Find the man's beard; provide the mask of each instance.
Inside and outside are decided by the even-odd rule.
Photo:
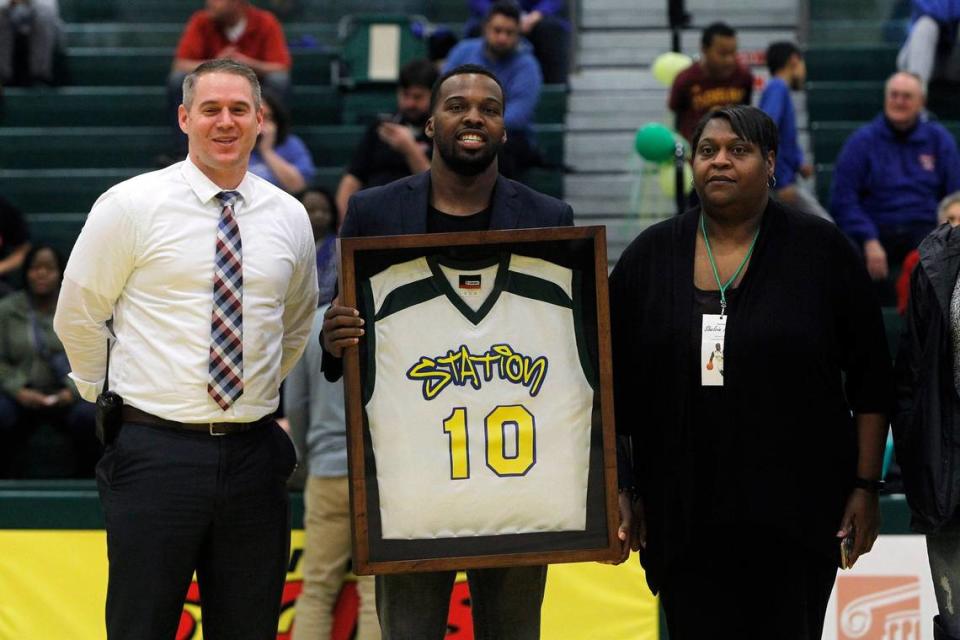
[[[503,145],[499,140],[488,142],[482,153],[471,156],[463,156],[458,152],[456,135],[448,139],[437,140],[437,149],[446,165],[458,175],[470,177],[480,174],[487,169],[496,158]]]

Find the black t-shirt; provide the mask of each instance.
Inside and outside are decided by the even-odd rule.
[[[440,211],[434,207],[428,205],[427,228],[428,233],[464,232],[471,231],[484,231],[489,229],[491,216],[491,206],[479,212],[464,216],[448,214]]]
[[[346,171],[360,180],[365,188],[384,185],[401,178],[411,175],[410,169],[405,157],[381,140],[377,132],[380,122],[371,124],[366,131],[363,138],[358,146]],[[432,153],[432,142],[425,134],[422,128],[416,128],[415,137],[429,158]]]

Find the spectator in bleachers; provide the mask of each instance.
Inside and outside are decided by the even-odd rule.
[[[359,190],[374,186],[380,186],[401,178],[429,169],[432,144],[423,131],[429,115],[429,104],[432,87],[438,76],[436,66],[427,59],[416,59],[406,64],[400,71],[397,92],[397,112],[392,115],[385,115],[369,126],[354,153],[351,161],[337,188],[336,197],[337,208],[341,215],[345,214],[349,198]]]
[[[25,76],[28,84],[52,85],[53,79],[54,55],[57,48],[60,35],[60,20],[57,0],[0,0],[0,85],[10,84],[17,75]],[[27,49],[27,67],[24,73],[18,74],[14,66],[14,57],[16,41],[21,38],[25,40]]]
[[[311,153],[302,139],[290,132],[291,123],[289,114],[279,97],[266,90],[262,95],[263,123],[257,144],[252,153],[248,170],[290,193],[298,193],[304,190],[314,179],[316,172]]]
[[[796,115],[790,92],[802,90],[806,76],[805,62],[798,47],[793,42],[777,42],[770,45],[766,52],[766,60],[771,76],[760,98],[759,107],[768,114],[777,126],[780,142],[774,176],[776,193],[780,199],[802,211],[830,220],[830,216],[811,192],[798,183],[798,177],[809,178],[814,174],[812,165],[804,163],[797,130]]]
[[[18,272],[31,246],[27,224],[20,210],[0,195],[0,298],[13,290],[14,283],[12,276]]]
[[[24,261],[25,289],[6,297],[0,304],[0,437],[3,441],[0,447],[0,475],[4,474],[3,463],[7,462],[6,474],[21,475],[24,470],[16,468],[15,458],[40,422],[48,422],[68,434],[75,444],[76,467],[73,471],[76,477],[92,477],[99,449],[94,433],[94,405],[80,398],[72,381],[68,378],[69,366],[63,347],[52,326],[64,265],[62,258],[52,246],[39,244],[29,250]]]
[[[206,0],[206,8],[194,13],[187,24],[176,49],[170,83],[174,89],[179,90],[184,77],[203,62],[214,58],[227,58],[247,65],[256,72],[263,88],[285,96],[289,86],[291,59],[281,25],[273,14],[250,5],[246,0]]]
[[[318,340],[327,306],[323,303],[315,315],[312,333],[302,358],[285,380],[284,406],[293,439],[306,463],[308,475],[304,492],[304,516],[305,538],[302,567],[303,589],[297,600],[293,640],[312,640],[331,637],[334,608],[350,565],[351,551],[351,518],[350,514],[343,381],[327,382],[321,369],[322,348]],[[379,640],[380,630],[375,605],[374,576],[358,576],[356,584],[360,602],[355,640]],[[336,263],[326,267],[336,278]]]
[[[204,61],[224,58],[245,64],[255,71],[263,88],[285,98],[290,88],[290,72],[292,61],[281,25],[275,16],[268,11],[251,6],[247,0],[205,0],[205,9],[196,11],[188,21],[177,47],[167,85],[168,104],[175,143],[174,157],[161,156],[156,163],[163,166],[181,160],[186,148],[186,139],[180,130],[177,112],[182,100],[182,84],[185,77]]]
[[[339,217],[334,197],[325,188],[315,187],[304,192],[300,198],[309,216],[317,250],[316,256],[319,292],[318,302],[321,306],[329,303],[334,298],[337,278],[336,223]]]
[[[858,129],[846,142],[837,159],[834,174],[831,212],[836,222],[861,250],[872,279],[878,283],[878,293],[883,304],[892,305],[896,302],[891,273],[936,225],[938,203],[946,195],[960,189],[960,157],[955,139],[943,126],[925,118],[923,84],[918,76],[904,72],[896,72],[886,82],[884,109],[874,120]]]
[[[915,74],[920,78],[925,90],[931,79],[949,60],[955,48],[960,22],[960,0],[913,0],[912,20],[908,37],[897,58],[897,69]]]
[[[463,64],[475,64],[491,70],[503,85],[506,105],[505,120],[507,131],[507,141],[500,153],[500,174],[516,180],[527,169],[542,163],[532,127],[535,109],[540,97],[543,79],[539,64],[530,51],[527,43],[520,41],[521,15],[516,5],[508,0],[501,0],[492,5],[485,18],[482,37],[467,39],[460,42],[451,51],[443,67],[443,74]]]
[[[521,11],[520,25],[521,33],[533,47],[533,52],[540,65],[543,75],[544,82],[549,84],[566,83],[568,74],[568,56],[571,25],[565,18],[566,4],[565,0],[519,0],[518,4]],[[469,38],[481,35],[482,24],[496,0],[469,0],[470,16],[464,31]]]
[[[897,303],[897,309],[901,316],[906,313],[909,298],[910,280],[913,272],[920,259],[919,249],[915,249],[908,254],[903,263],[901,271],[896,283]],[[948,224],[952,227],[960,226],[960,192],[955,192],[943,198],[938,208],[938,225]]]
[[[303,561],[303,589],[297,601],[293,640],[310,640],[330,637],[335,605],[348,569],[351,552],[350,517],[343,387],[341,381],[329,383],[321,372],[322,348],[318,340],[327,305],[333,300],[337,278],[336,223],[337,217],[334,199],[327,190],[316,188],[302,193],[301,200],[309,216],[317,249],[317,265],[320,307],[315,315],[313,329],[303,356],[286,379],[283,403],[293,439],[306,465],[308,474],[304,495],[304,522],[306,534]],[[357,577],[357,589],[360,601],[356,640],[379,640],[380,632],[375,606],[374,580],[372,576]]]
[[[690,141],[696,125],[705,114],[719,107],[740,104],[750,104],[754,79],[752,73],[737,61],[737,39],[735,30],[723,22],[716,22],[707,26],[701,34],[701,54],[699,60],[677,75],[672,86],[668,103],[669,108],[675,113],[677,130],[686,140]]]

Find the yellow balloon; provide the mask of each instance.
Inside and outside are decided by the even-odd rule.
[[[689,67],[693,62],[692,57],[676,52],[667,52],[658,56],[654,61],[651,68],[654,78],[662,84],[668,87],[672,86],[674,80],[679,73]]]
[[[676,195],[675,182],[675,167],[673,163],[664,163],[659,170],[658,181],[661,189],[665,196],[672,198]],[[685,162],[684,167],[683,174],[684,193],[689,194],[692,190],[693,173],[690,164]]]

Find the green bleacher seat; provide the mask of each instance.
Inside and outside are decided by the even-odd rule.
[[[0,128],[0,167],[14,169],[73,167],[78,168],[150,167],[157,155],[168,152],[171,145],[171,130],[166,127],[52,127],[48,128],[18,127]]]
[[[67,47],[88,47],[111,48],[120,47],[165,48],[170,51],[174,50],[184,29],[184,23],[159,22],[155,23],[72,23],[64,26]],[[306,22],[284,23],[283,28],[290,48],[294,51],[305,47],[305,43],[310,42],[328,47],[337,47],[337,29],[335,24]]]
[[[807,107],[811,122],[847,120],[862,121],[870,120],[883,109],[884,80],[848,81],[809,82],[807,89]],[[960,86],[936,82],[931,84],[928,91],[927,108],[941,120],[960,120]]]
[[[6,127],[75,126],[161,126],[173,117],[167,113],[165,89],[161,86],[145,87],[67,87],[43,90],[14,88],[5,90],[4,99],[0,104],[0,124]],[[297,86],[293,94],[291,108],[294,124],[335,123],[339,121],[339,97],[336,89],[330,86]]]
[[[824,122],[815,122],[811,124],[811,135],[814,155],[818,163],[833,163],[845,142],[854,131],[865,123],[863,122],[841,121],[828,121]],[[956,138],[960,139],[960,121],[946,121],[942,123]]]
[[[809,28],[809,44],[814,45],[824,44],[831,45],[841,42],[845,44],[855,44],[900,43],[907,28],[908,20],[894,20],[864,16],[859,16],[852,19],[811,20]]]
[[[810,45],[805,55],[808,77],[819,81],[844,81],[852,77],[851,70],[855,70],[857,81],[877,80],[884,81],[896,68],[896,58],[899,48],[898,44],[880,44],[868,45]]]
[[[866,121],[871,119],[879,113],[883,104],[883,80],[865,82],[857,81],[831,82],[809,82],[807,89],[807,108],[811,122],[821,121],[840,120]]]
[[[68,257],[75,241],[86,219],[88,213],[33,213],[26,216],[31,238],[34,243],[49,243],[58,249],[64,257]]]
[[[386,12],[422,15],[434,22],[462,24],[468,16],[467,4],[462,0],[353,0],[347,2],[336,0],[300,0],[289,13],[282,13],[277,16],[285,22],[297,22],[308,21],[334,23],[345,15],[359,13]],[[192,13],[204,7],[202,0],[59,0],[61,16],[67,23],[117,21],[130,23],[145,22],[167,22],[184,24]],[[271,0],[254,0],[253,4],[269,9],[273,6]]]
[[[559,169],[536,168],[528,171],[524,176],[522,182],[533,189],[545,194],[558,198],[563,198],[563,171]]]
[[[828,164],[823,164],[817,163],[815,171],[816,173],[816,194],[818,199],[824,207],[829,208],[834,166],[832,163]]]
[[[164,86],[170,71],[173,55],[173,48],[118,47],[114,48],[72,48],[67,51],[66,64],[69,84],[76,86]],[[331,76],[330,64],[337,58],[334,52],[315,49],[311,50],[293,50],[292,82],[294,86],[310,84],[328,84]]]
[[[906,4],[909,8],[909,3],[904,3],[899,0],[844,0],[840,2],[833,0],[811,0],[809,9],[811,20],[853,19],[862,17],[887,18],[898,18],[901,5]]]
[[[35,212],[58,213],[68,213],[80,211],[88,211],[97,198],[112,185],[142,172],[142,169],[113,169],[0,169],[0,192],[27,215]]]

